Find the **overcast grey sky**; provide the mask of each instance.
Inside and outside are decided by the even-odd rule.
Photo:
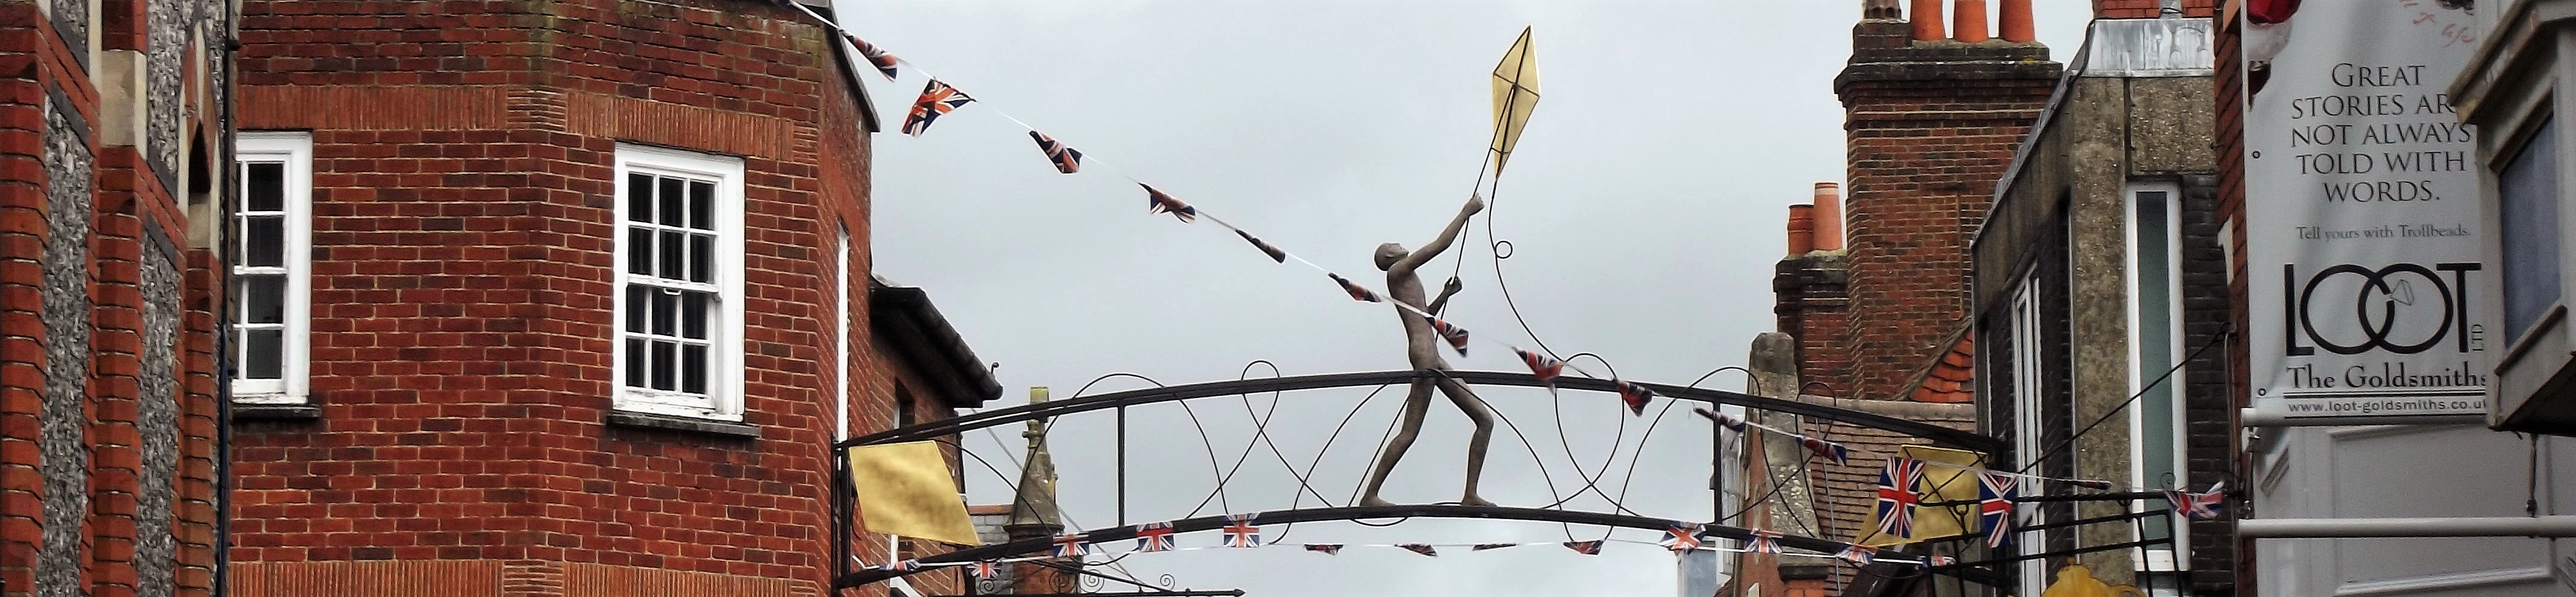
[[[1718,366],[1741,365],[1749,338],[1772,327],[1770,273],[1781,252],[1785,205],[1807,201],[1811,183],[1843,179],[1841,112],[1830,82],[1846,59],[1860,0],[1317,2],[1230,0],[840,0],[851,29],[979,99],[915,139],[891,132],[875,137],[875,271],[902,284],[923,286],[1010,390],[997,407],[1020,403],[1027,386],[1051,386],[1060,398],[1100,375],[1126,371],[1174,384],[1233,379],[1254,359],[1269,359],[1287,374],[1403,369],[1402,334],[1387,306],[1351,302],[1315,271],[1271,262],[1221,228],[1149,214],[1128,173],[1371,287],[1384,286],[1368,255],[1378,243],[1428,241],[1466,196],[1488,136],[1488,72],[1523,25],[1533,26],[1545,92],[1494,203],[1493,233],[1517,247],[1501,267],[1527,324],[1558,353],[1598,352],[1628,378],[1685,385]],[[1298,526],[1288,542],[1544,542],[1500,551],[1445,550],[1437,559],[1381,547],[1325,556],[1291,548],[1136,555],[1121,564],[1147,580],[1167,572],[1191,588],[1244,588],[1257,597],[1348,595],[1673,595],[1673,557],[1652,545],[1615,544],[1589,559],[1556,546],[1569,530],[1529,523],[1414,520],[1384,529],[1341,523]],[[1619,450],[1604,489],[1617,490],[1649,418],[1628,418],[1610,395],[1481,389],[1516,426],[1496,436],[1483,493],[1504,505],[1542,507],[1583,484],[1576,476]],[[1231,467],[1252,435],[1245,401],[1229,398],[1141,408],[1131,412],[1129,523],[1189,516],[1217,479],[1190,416],[1208,428],[1219,464]],[[1708,519],[1709,425],[1676,408],[1647,440],[1624,504],[1645,516]],[[1110,416],[1066,417],[1053,438],[1067,513],[1086,528],[1118,522]],[[1399,503],[1456,500],[1468,423],[1442,401],[1386,493]],[[1460,251],[1466,288],[1449,316],[1478,335],[1530,345],[1501,296],[1481,217]],[[1394,387],[1366,406],[1324,456],[1314,485],[1337,504],[1349,499],[1402,396]],[[1367,389],[1301,392],[1284,396],[1269,430],[1301,469]],[[1263,446],[1204,514],[1288,508],[1297,482]],[[2046,0],[2037,9],[2041,35],[2064,60],[2080,38],[2087,2]],[[1019,126],[996,115],[998,107],[1087,153],[1095,164],[1077,176],[1055,174]],[[924,82],[916,68],[896,82],[869,80],[880,113],[892,129]],[[1006,482],[978,469],[968,486],[977,503],[1007,502]],[[1517,370],[1511,355],[1483,344],[1458,369]],[[965,445],[1007,470],[1001,443],[977,433]],[[1590,495],[1567,507],[1605,512],[1607,501]],[[1708,385],[1740,390],[1742,377],[1726,372]],[[1118,378],[1092,391],[1133,389],[1144,382]],[[1206,534],[1182,537],[1182,546],[1214,545]],[[1436,286],[1453,256],[1424,274]],[[1573,528],[1576,539],[1600,539],[1602,529]]]

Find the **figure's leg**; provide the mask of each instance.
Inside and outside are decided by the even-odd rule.
[[[1432,386],[1428,380],[1416,380],[1411,384],[1397,431],[1386,446],[1378,459],[1366,484],[1363,496],[1358,505],[1367,506],[1383,506],[1394,505],[1379,497],[1380,491],[1390,472],[1416,439],[1423,422],[1431,398]]]
[[[1482,498],[1477,491],[1490,440],[1494,431],[1494,416],[1487,404],[1456,379],[1443,376],[1437,383],[1444,394],[1470,419],[1474,427],[1467,454],[1467,468],[1461,504],[1473,506],[1490,506],[1495,504]]]

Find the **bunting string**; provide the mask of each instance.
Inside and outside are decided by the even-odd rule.
[[[897,57],[799,3],[781,2],[805,13],[818,24],[839,35],[859,55],[892,81],[900,66],[908,66],[929,79],[920,98],[916,100],[901,130],[909,135],[920,136],[940,118],[974,103],[1025,130],[1058,173],[1072,175],[1090,165],[1136,184],[1146,193],[1149,214],[1169,214],[1184,225],[1203,219],[1238,236],[1276,264],[1293,262],[1322,273],[1354,301],[1386,304],[1430,322],[1434,330],[1463,358],[1471,341],[1496,345],[1519,357],[1525,367],[1553,393],[1553,380],[1569,370],[1590,378],[1612,380],[1622,403],[1635,416],[1640,416],[1657,395],[1643,384],[1587,371],[1581,367],[1486,335],[1471,335],[1467,328],[1415,305],[1385,299],[1385,295],[1259,237],[1250,230],[1222,218],[1199,205],[1186,202],[1052,136],[989,101],[969,96],[915,61]],[[1722,427],[1741,433],[1756,430],[1793,439],[1816,456],[1840,464],[1850,464],[1850,446],[1799,432],[1751,422],[1721,413],[1699,410]],[[2057,478],[1926,461],[1926,466],[2008,474],[2019,478],[2053,481],[2089,489],[2112,490],[2121,485],[2101,480]],[[1489,161],[1479,167],[1478,182],[1482,184]]]

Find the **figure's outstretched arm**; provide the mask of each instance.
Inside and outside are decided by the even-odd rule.
[[[1410,271],[1431,260],[1449,248],[1467,224],[1470,217],[1484,209],[1484,201],[1480,196],[1471,195],[1467,202],[1443,231],[1433,240],[1419,248],[1389,268],[1389,272]]]

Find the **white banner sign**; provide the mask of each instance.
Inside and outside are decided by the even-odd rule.
[[[2250,293],[2248,341],[2255,408],[2288,417],[2484,415],[2494,315],[2472,307],[2476,290],[2493,271],[2480,262],[2479,204],[2473,128],[2460,122],[2447,103],[2446,89],[2475,49],[2479,30],[2468,0],[2252,0],[2244,8],[2244,52],[2247,71],[2245,252]]]

